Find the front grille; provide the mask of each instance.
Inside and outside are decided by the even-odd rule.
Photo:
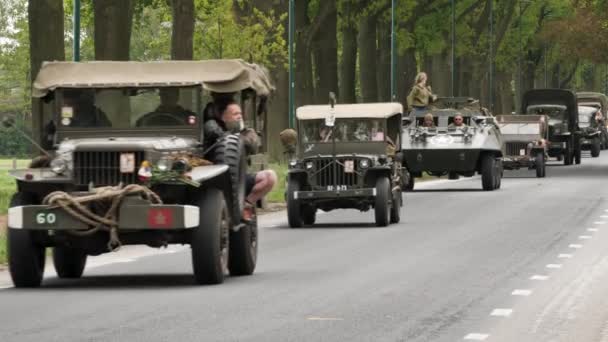
[[[341,158],[337,159],[330,158],[326,159],[314,159],[314,169],[313,177],[315,185],[320,188],[327,189],[328,186],[334,186],[334,189],[340,189],[344,187],[351,187],[357,185],[360,169],[359,160],[352,158]],[[346,161],[352,161],[354,168],[354,172],[346,174],[344,165]]]
[[[95,186],[106,186],[110,185],[114,186],[120,183],[127,184],[137,183],[137,175],[138,167],[144,159],[144,151],[133,151],[105,152],[93,151],[80,151],[74,153],[74,179],[78,185],[87,185],[92,182]],[[124,153],[133,153],[135,156],[135,170],[131,173],[122,173],[120,169],[120,156]]]
[[[527,149],[528,143],[526,142],[509,142],[507,143],[506,144],[506,155],[511,156],[519,156],[521,155],[520,151],[523,149],[526,153],[527,155]]]

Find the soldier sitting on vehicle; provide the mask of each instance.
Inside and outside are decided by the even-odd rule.
[[[448,129],[464,129],[468,126],[464,123],[464,119],[461,113],[456,113],[455,117],[454,115],[453,121],[448,127]]]
[[[433,115],[431,113],[427,113],[424,117],[423,125],[421,126],[428,128],[436,128]]]
[[[233,100],[224,99],[216,104],[217,112],[217,116],[205,123],[205,137],[217,141],[225,132],[240,133],[244,140],[246,149],[249,154],[254,154],[259,144],[259,139],[256,132],[251,129],[245,129],[243,125],[243,119],[241,107]],[[272,170],[265,170],[250,174],[246,174],[245,179],[245,188],[246,193],[245,204],[242,215],[244,221],[251,221],[253,218],[253,212],[254,204],[268,194],[277,182],[277,174]]]

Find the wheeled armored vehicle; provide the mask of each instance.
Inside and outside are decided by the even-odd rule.
[[[374,208],[376,226],[383,226],[400,221],[400,209],[402,205],[401,185],[403,174],[399,157],[400,151],[400,127],[403,109],[400,103],[368,103],[366,104],[339,104],[306,106],[298,108],[296,113],[298,136],[297,157],[290,161],[287,191],[287,210],[289,225],[294,228],[314,224],[317,210],[330,211],[336,209],[356,209],[364,211]]]
[[[481,174],[482,188],[486,190],[494,190],[500,188],[503,171],[502,162],[503,153],[502,146],[502,136],[493,116],[489,115],[486,110],[481,107],[478,101],[470,98],[439,98],[428,112],[418,112],[404,119],[404,127],[402,135],[402,149],[405,166],[412,177],[407,189],[414,188],[413,177],[421,177],[423,172],[439,177],[448,175],[450,179],[457,179],[461,176],[472,177],[477,173]],[[431,114],[434,121],[430,126],[424,126],[424,120],[426,115]],[[462,117],[465,125],[457,126],[452,123],[457,115]]]
[[[79,278],[83,273],[88,255],[97,255],[115,250],[123,245],[140,244],[156,247],[178,244],[191,245],[194,280],[201,284],[221,283],[228,272],[233,275],[248,275],[254,271],[257,257],[257,224],[253,219],[243,223],[240,216],[244,195],[244,180],[247,158],[240,135],[227,133],[210,146],[204,146],[202,107],[207,91],[222,93],[255,93],[258,100],[271,94],[272,85],[261,67],[238,60],[211,60],[205,61],[125,62],[45,62],[33,84],[33,96],[39,99],[41,116],[35,118],[34,138],[40,142],[42,155],[34,159],[30,168],[10,172],[17,182],[17,193],[13,196],[8,215],[8,261],[13,283],[18,287],[35,287],[42,283],[46,248],[52,248],[54,265],[60,278]]]
[[[601,114],[598,108],[585,106],[578,106],[579,119],[580,137],[579,143],[582,151],[590,151],[591,157],[596,158],[600,156],[602,143],[601,141],[602,137],[601,120],[600,116]]]
[[[584,106],[593,107],[599,109],[601,114],[597,119],[599,125],[598,126],[601,132],[600,138],[601,142],[601,150],[608,149],[608,128],[606,127],[607,123],[608,113],[608,98],[605,94],[593,92],[578,92],[577,94],[578,106]]]
[[[581,159],[581,147],[579,143],[578,110],[576,95],[572,92],[568,90],[558,89],[535,89],[525,92],[522,99],[521,110],[521,114],[546,115],[548,118],[548,140],[547,149],[549,157],[555,157],[566,165],[571,165],[573,162],[580,165]]]
[[[504,155],[502,161],[504,170],[517,170],[523,168],[534,169],[537,177],[541,178],[546,176],[547,144],[548,131],[547,128],[547,117],[539,115],[497,115],[496,119],[503,137],[503,145]]]

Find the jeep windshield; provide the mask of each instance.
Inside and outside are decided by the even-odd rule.
[[[375,119],[336,119],[334,127],[329,127],[325,125],[325,120],[318,119],[316,120],[305,120],[301,121],[302,137],[304,143],[330,143],[334,141],[341,142],[380,142],[385,140],[383,120]]]
[[[579,126],[582,128],[592,127],[597,126],[593,123],[595,123],[593,119],[598,110],[597,108],[584,106],[580,106],[578,107],[579,115]]]
[[[129,129],[159,127],[186,127],[198,125],[198,108],[200,108],[200,87],[164,87],[162,88],[121,88],[99,89],[63,89],[58,92],[57,107],[58,116],[56,125],[61,129]]]
[[[502,134],[525,135],[536,134],[540,134],[541,128],[541,124],[537,122],[535,123],[506,123],[508,124],[499,123],[500,130]]]
[[[553,121],[557,120],[559,121],[563,121],[567,120],[567,112],[566,114],[567,107],[560,105],[535,105],[527,107],[527,114],[546,115]]]

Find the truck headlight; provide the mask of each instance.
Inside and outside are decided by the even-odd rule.
[[[359,163],[360,167],[364,169],[369,167],[369,160],[367,159],[362,159]]]
[[[51,169],[55,174],[60,175],[64,173],[67,169],[67,161],[64,159],[60,158],[56,158],[51,161],[50,166]]]
[[[309,162],[311,161],[305,163],[307,164],[305,165],[307,170],[311,170],[314,166],[313,162]]]
[[[296,160],[292,160],[289,162],[289,166],[292,168],[295,168],[297,166],[297,162]]]
[[[157,163],[157,165],[156,165],[159,171],[163,172],[171,170],[171,169],[173,165],[173,161],[170,159],[166,157],[162,157]]]

